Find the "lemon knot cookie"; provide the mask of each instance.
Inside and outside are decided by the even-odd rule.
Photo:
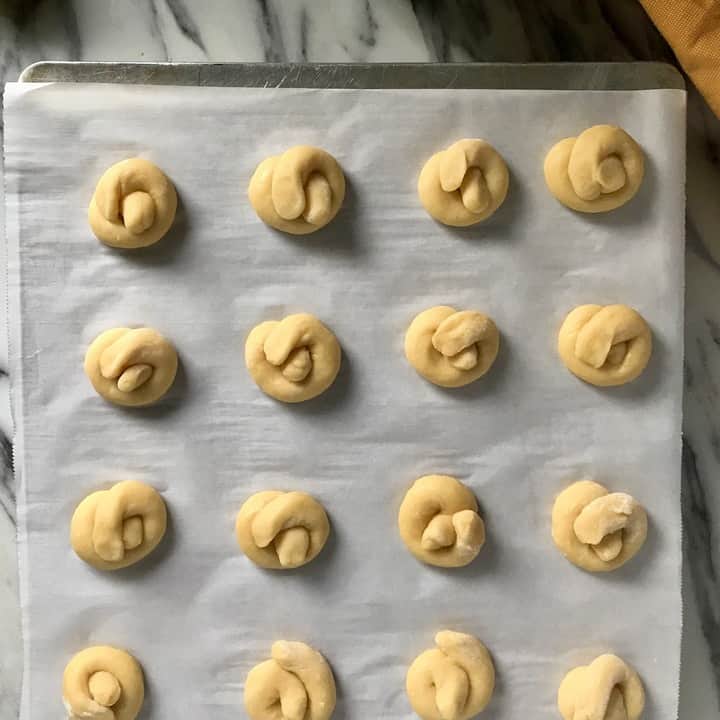
[[[297,146],[289,149],[281,155],[265,159],[256,169],[249,184],[248,193],[251,204],[262,221],[279,230],[292,234],[300,235],[312,233],[327,225],[339,211],[345,197],[345,179],[342,169],[334,157],[320,148],[309,146]]]
[[[164,501],[156,490],[142,482],[130,480],[118,483],[109,489],[91,493],[77,507],[72,517],[70,537],[72,547],[80,558],[97,569],[112,570],[123,568],[138,562],[154,550],[163,538],[167,525],[167,513]]]
[[[245,707],[250,720],[328,720],[332,715],[336,702],[336,689],[333,674],[325,658],[317,651],[302,642],[279,641],[272,644],[271,658],[254,667],[247,676],[244,692]]]
[[[647,534],[647,515],[642,506],[631,496],[622,492],[611,493],[603,486],[591,480],[581,480],[568,487],[556,498],[552,513],[552,536],[557,547],[570,562],[590,572],[605,572],[619,568],[634,556],[643,545]]]
[[[436,220],[446,225],[459,227],[473,225],[490,217],[502,204],[507,194],[509,183],[509,175],[507,166],[500,154],[488,143],[481,139],[463,139],[454,143],[448,148],[433,155],[424,166],[418,179],[418,191],[420,199],[427,212]]]
[[[598,125],[587,129],[577,137],[565,138],[552,147],[545,159],[544,172],[547,185],[553,195],[563,204],[577,211],[589,213],[599,213],[613,210],[625,204],[637,193],[644,177],[644,158],[643,151],[635,140],[621,128],[609,125]]]
[[[90,203],[88,214],[90,226],[98,239],[110,246],[129,249],[152,245],[165,235],[173,223],[177,207],[177,195],[173,184],[157,166],[143,158],[131,158],[111,166],[100,178]]]
[[[500,338],[498,330],[493,320],[481,312],[469,310],[459,311],[449,306],[435,306],[420,313],[412,320],[405,337],[405,355],[415,370],[428,381],[443,387],[458,387],[466,385],[480,378],[490,369],[498,354]]]
[[[405,496],[399,509],[398,524],[401,537],[406,546],[417,559],[429,564],[444,567],[460,567],[469,564],[478,554],[485,542],[485,529],[483,521],[479,515],[477,501],[470,489],[453,477],[444,475],[427,475],[416,480]]]
[[[325,391],[335,380],[341,364],[341,349],[336,337],[321,321],[311,314],[302,313],[287,316],[281,321],[266,321],[253,328],[246,341],[245,350],[246,365],[254,381],[265,393],[278,400],[290,403],[301,402],[315,397]]]
[[[319,554],[326,542],[330,531],[329,522],[323,506],[309,494],[302,492],[263,491],[250,496],[241,507],[236,520],[236,538],[241,549],[253,562],[262,567],[272,569],[291,569],[307,564]]]
[[[144,682],[142,670],[134,657],[123,650],[108,646],[93,646],[78,652],[70,661],[64,670],[62,687],[63,699],[70,720],[133,720],[138,716],[144,700]]]
[[[124,406],[144,406],[158,401],[170,388],[176,376],[178,360],[175,348],[167,339],[151,328],[115,328],[102,333],[90,344],[85,357],[84,366],[85,372],[96,391],[107,401]]]
[[[638,674],[618,656],[611,654],[605,654],[598,657],[588,665],[575,668],[566,675],[558,690],[558,708],[564,720],[638,720],[642,713],[645,702],[644,688]]]
[[[650,328],[644,319],[636,310],[624,305],[582,305],[570,312],[561,326],[558,337],[558,350],[561,358],[569,370],[584,381],[597,386],[616,386],[630,382],[638,377],[648,364],[652,351],[652,336]]]
[[[407,694],[414,711],[424,720],[468,720],[482,711],[490,700],[494,689],[495,675],[493,662],[485,646],[476,637],[466,634],[445,630],[436,634],[435,639],[436,648],[427,650],[419,655],[410,666],[406,679]]]

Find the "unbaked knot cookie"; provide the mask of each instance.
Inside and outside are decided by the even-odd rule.
[[[552,536],[557,547],[570,562],[590,572],[604,572],[617,569],[631,559],[643,546],[647,533],[647,515],[642,506],[632,497],[625,493],[611,493],[603,486],[591,480],[580,480],[567,488],[556,498],[552,513]]]
[[[498,330],[492,319],[478,311],[457,311],[451,306],[436,306],[422,312],[415,317],[407,331],[405,339],[405,355],[415,370],[428,381],[443,387],[458,387],[466,385],[483,376],[491,367],[497,356],[500,338]]]
[[[635,310],[626,305],[582,305],[570,312],[561,326],[558,337],[558,351],[564,363],[571,372],[586,382],[598,386],[616,386],[630,382],[638,377],[648,364],[652,351],[652,334],[644,318]]]
[[[70,538],[72,547],[80,558],[97,569],[112,570],[123,568],[138,562],[154,550],[163,538],[167,525],[167,512],[163,499],[155,489],[139,481],[122,481],[109,489],[92,493],[79,504],[72,516]]]
[[[565,138],[552,147],[545,159],[544,172],[547,185],[553,195],[563,204],[579,212],[598,213],[613,210],[625,204],[637,193],[644,177],[644,158],[643,151],[634,139],[621,128],[609,125],[597,125],[586,130],[577,137]]]
[[[283,402],[296,403],[311,399],[325,391],[335,380],[341,364],[341,348],[335,336],[319,319],[312,315],[304,313],[286,316],[282,321],[266,321],[257,326],[250,332],[245,345],[245,357],[246,365],[254,381],[268,395]]]
[[[325,658],[317,651],[302,642],[279,641],[272,644],[270,659],[254,667],[247,676],[244,692],[244,702],[250,720],[328,720],[332,715],[336,702],[336,689],[333,674]]]
[[[320,148],[309,146],[295,146],[280,155],[265,159],[257,168],[251,179],[248,190],[250,202],[261,220],[272,227],[285,232],[299,235],[312,233],[327,225],[335,216],[342,205],[345,194],[345,178],[341,168],[333,156]]]
[[[414,711],[424,720],[468,720],[482,711],[490,700],[494,689],[495,675],[493,662],[485,646],[476,638],[470,635],[446,630],[437,633],[435,637],[436,648],[425,651],[414,660],[408,671],[406,681],[407,694]]]
[[[63,700],[70,720],[90,719],[103,720],[133,720],[138,716],[144,700],[144,683],[142,670],[134,657],[123,650],[108,646],[93,646],[85,649],[77,653],[66,666],[63,676]]]
[[[178,361],[176,350],[170,342],[156,331],[149,328],[115,328],[102,333],[90,344],[85,357],[84,366],[85,372],[96,391],[107,401],[124,406],[144,406],[154,403],[164,396],[171,386],[176,376]]]
[[[256,564],[268,569],[287,569],[299,567],[308,563],[316,557],[326,543],[330,530],[328,518],[322,505],[310,495],[303,492],[262,491],[252,495],[241,507],[236,520],[236,537],[241,550]]]
[[[644,708],[645,700],[644,688],[638,674],[619,657],[612,654],[605,654],[600,656],[587,666],[581,666],[573,669],[563,679],[558,692],[558,708],[564,720],[575,720],[587,718],[591,720],[638,720]]]
[[[509,183],[508,169],[501,155],[486,141],[479,139],[461,139],[448,148],[433,155],[424,166],[418,179],[418,191],[421,202],[430,215],[443,224],[460,227],[476,224],[490,217],[502,204],[507,194]]]
[[[88,216],[91,227],[97,238],[108,245],[121,248],[139,248],[153,244],[165,235],[174,221],[177,205],[177,195],[173,184],[157,166],[143,158],[132,158],[120,162],[110,167],[102,176],[97,185],[88,210]]]
[[[477,502],[471,490],[450,475],[429,475],[418,478],[406,494],[399,509],[398,522],[400,534],[406,546],[416,558],[429,564],[444,567],[459,567],[469,564],[478,554],[485,542],[485,529],[483,521],[479,515]]]

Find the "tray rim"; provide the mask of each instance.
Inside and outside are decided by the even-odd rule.
[[[21,83],[68,82],[230,87],[274,87],[340,89],[472,89],[603,90],[686,89],[686,83],[680,71],[671,64],[659,62],[556,63],[248,63],[41,61],[27,66],[18,78]]]

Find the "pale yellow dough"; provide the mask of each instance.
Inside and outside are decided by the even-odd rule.
[[[253,562],[262,567],[272,569],[291,569],[307,564],[319,554],[326,542],[330,531],[329,522],[323,506],[309,494],[302,492],[263,491],[250,496],[241,507],[236,520],[236,538],[241,549]]]
[[[63,699],[70,720],[134,720],[140,712],[144,698],[144,682],[142,670],[134,657],[123,650],[108,646],[93,646],[78,652],[70,661],[64,670],[62,687]]]
[[[608,125],[598,125],[587,129],[577,137],[565,138],[552,147],[545,159],[544,172],[547,185],[553,195],[563,204],[577,211],[589,213],[598,213],[610,211],[624,205],[638,192],[644,176],[644,157],[642,149],[630,135],[619,127]]]
[[[72,516],[70,538],[72,547],[80,558],[97,569],[114,570],[126,567],[139,561],[155,549],[164,536],[167,524],[166,506],[162,498],[155,489],[141,482],[129,480],[120,482],[109,489],[92,493],[79,504]]]
[[[451,306],[435,306],[418,314],[413,320],[405,335],[405,355],[415,370],[428,381],[443,387],[458,387],[466,385],[480,378],[490,369],[498,354],[500,338],[498,330],[492,319],[478,311],[457,311]]]
[[[570,312],[561,326],[558,337],[558,351],[563,362],[572,373],[586,382],[601,387],[622,385],[636,379],[648,364],[652,351],[652,334],[644,318],[636,310],[624,305],[581,305]]]
[[[333,156],[320,148],[309,146],[294,146],[281,155],[267,158],[256,169],[249,184],[248,193],[251,204],[262,221],[281,231],[299,235],[312,233],[327,225],[339,211],[345,197],[345,179],[342,169]]]
[[[591,480],[581,480],[568,487],[556,498],[552,513],[552,536],[557,547],[568,560],[579,567],[592,572],[607,572],[618,568],[631,559],[643,546],[647,533],[647,516],[644,508],[627,493],[611,493],[603,486]]]
[[[336,689],[333,674],[325,658],[317,651],[302,642],[279,641],[272,644],[271,658],[254,667],[247,676],[244,692],[245,707],[250,720],[328,720],[332,715],[336,702]]]
[[[638,674],[620,658],[611,654],[605,654],[598,657],[588,665],[575,668],[566,675],[558,690],[558,708],[564,720],[638,720],[644,708],[645,700],[644,688]]]
[[[436,648],[425,651],[414,660],[407,673],[406,684],[407,694],[414,711],[424,720],[468,720],[482,711],[490,700],[494,689],[495,675],[493,662],[485,646],[476,638],[470,635],[446,630],[437,633],[435,637]]]
[[[471,490],[453,477],[444,475],[429,475],[418,478],[407,492],[399,509],[398,524],[401,537],[409,550],[417,559],[432,565],[444,567],[460,567],[469,564],[478,554],[485,542],[485,529],[483,521],[479,515],[477,502]]]
[[[500,154],[486,141],[479,139],[463,139],[454,143],[446,149],[435,154],[424,165],[418,180],[418,191],[420,199],[427,212],[437,221],[450,226],[469,226],[487,219],[498,209],[505,199],[509,185],[509,175],[507,166]]]
[[[164,396],[171,386],[176,376],[178,361],[176,350],[170,342],[156,331],[149,328],[115,328],[101,333],[90,345],[85,356],[84,369],[95,390],[107,401],[124,406],[142,406],[152,404]]]
[[[107,245],[127,249],[144,247],[155,243],[165,235],[174,221],[177,205],[177,196],[173,184],[157,166],[143,158],[131,158],[111,166],[102,176],[97,185],[88,210],[89,222],[96,237]]]
[[[341,364],[341,349],[336,337],[322,322],[312,315],[304,313],[286,316],[282,321],[266,321],[255,327],[248,335],[245,346],[245,357],[246,365],[254,381],[268,395],[283,402],[296,403],[311,399],[325,391],[335,380]]]

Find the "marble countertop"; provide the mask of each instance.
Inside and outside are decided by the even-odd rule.
[[[40,59],[182,61],[291,61],[346,62],[417,61],[589,61],[656,60],[675,62],[672,53],[634,0],[319,0],[226,0],[218,3],[201,0],[80,0],[58,3],[35,0],[7,0],[0,5],[0,78],[12,82],[24,67]],[[691,87],[688,100],[688,121],[686,351],[683,489],[684,557],[684,624],[680,700],[680,720],[715,718],[720,711],[720,580],[716,566],[720,561],[720,546],[714,530],[720,513],[720,485],[715,481],[720,467],[720,240],[720,123]],[[17,719],[21,656],[15,541],[15,501],[10,448],[11,426],[7,395],[5,331],[0,328],[0,720]]]

